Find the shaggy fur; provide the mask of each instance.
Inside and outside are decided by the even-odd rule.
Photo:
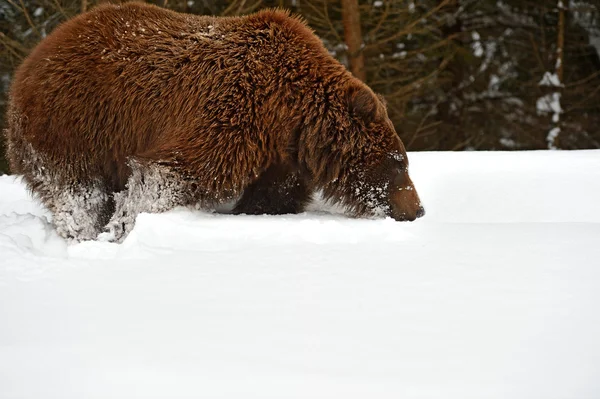
[[[233,213],[276,213],[301,212],[316,188],[322,190],[328,199],[343,204],[353,216],[389,215],[398,220],[413,220],[424,213],[409,176],[407,154],[389,119],[382,101],[334,59],[304,22],[283,11],[270,10],[243,17],[212,17],[187,15],[136,2],[118,6],[104,5],[66,22],[39,44],[16,72],[10,94],[7,136],[9,161],[13,171],[22,175],[29,186],[55,214],[54,222],[61,236],[77,240],[94,238],[106,224],[109,239],[121,241],[131,229],[138,212],[161,212],[182,205],[209,207],[240,198]]]

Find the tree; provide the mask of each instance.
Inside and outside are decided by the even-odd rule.
[[[342,0],[342,15],[344,30],[344,37],[348,52],[348,58],[349,68],[352,74],[364,82],[366,79],[366,73],[364,67],[363,40],[361,30],[361,21],[358,0]]]
[[[356,76],[385,97],[389,115],[409,150],[495,150],[600,148],[600,12],[598,3],[586,0],[254,0],[147,0],[151,3],[183,12],[218,15],[244,15],[269,6],[288,8],[305,18],[330,52]],[[104,1],[119,2],[128,0],[7,0],[0,3],[0,126],[4,123],[6,96],[13,70],[26,56],[30,49],[61,22]],[[7,170],[0,157],[0,172]]]

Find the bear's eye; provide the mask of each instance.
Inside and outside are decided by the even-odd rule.
[[[398,173],[403,174],[408,172],[408,168],[405,165],[401,164],[396,167],[397,174]]]

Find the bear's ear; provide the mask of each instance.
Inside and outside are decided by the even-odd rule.
[[[383,95],[377,93],[376,95],[377,97],[380,101],[384,108],[387,110],[387,101]]]
[[[350,86],[347,93],[348,98],[349,110],[352,116],[361,119],[366,123],[370,123],[379,118],[380,108],[382,105],[378,103],[380,101],[369,88],[361,84],[362,85],[354,85]]]

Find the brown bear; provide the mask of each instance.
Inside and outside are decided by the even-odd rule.
[[[6,133],[10,166],[53,213],[53,222],[60,236],[77,241],[100,237],[118,242],[126,238],[139,212],[163,212],[178,206],[214,207],[235,200],[234,214],[277,214],[302,212],[315,190],[321,191],[327,200],[343,205],[353,217],[389,216],[397,220],[413,220],[425,213],[409,176],[407,153],[388,116],[383,101],[335,60],[303,21],[282,10],[268,10],[241,17],[216,17],[187,15],[140,3],[100,6],[61,25],[34,49],[16,72],[11,89]]]

